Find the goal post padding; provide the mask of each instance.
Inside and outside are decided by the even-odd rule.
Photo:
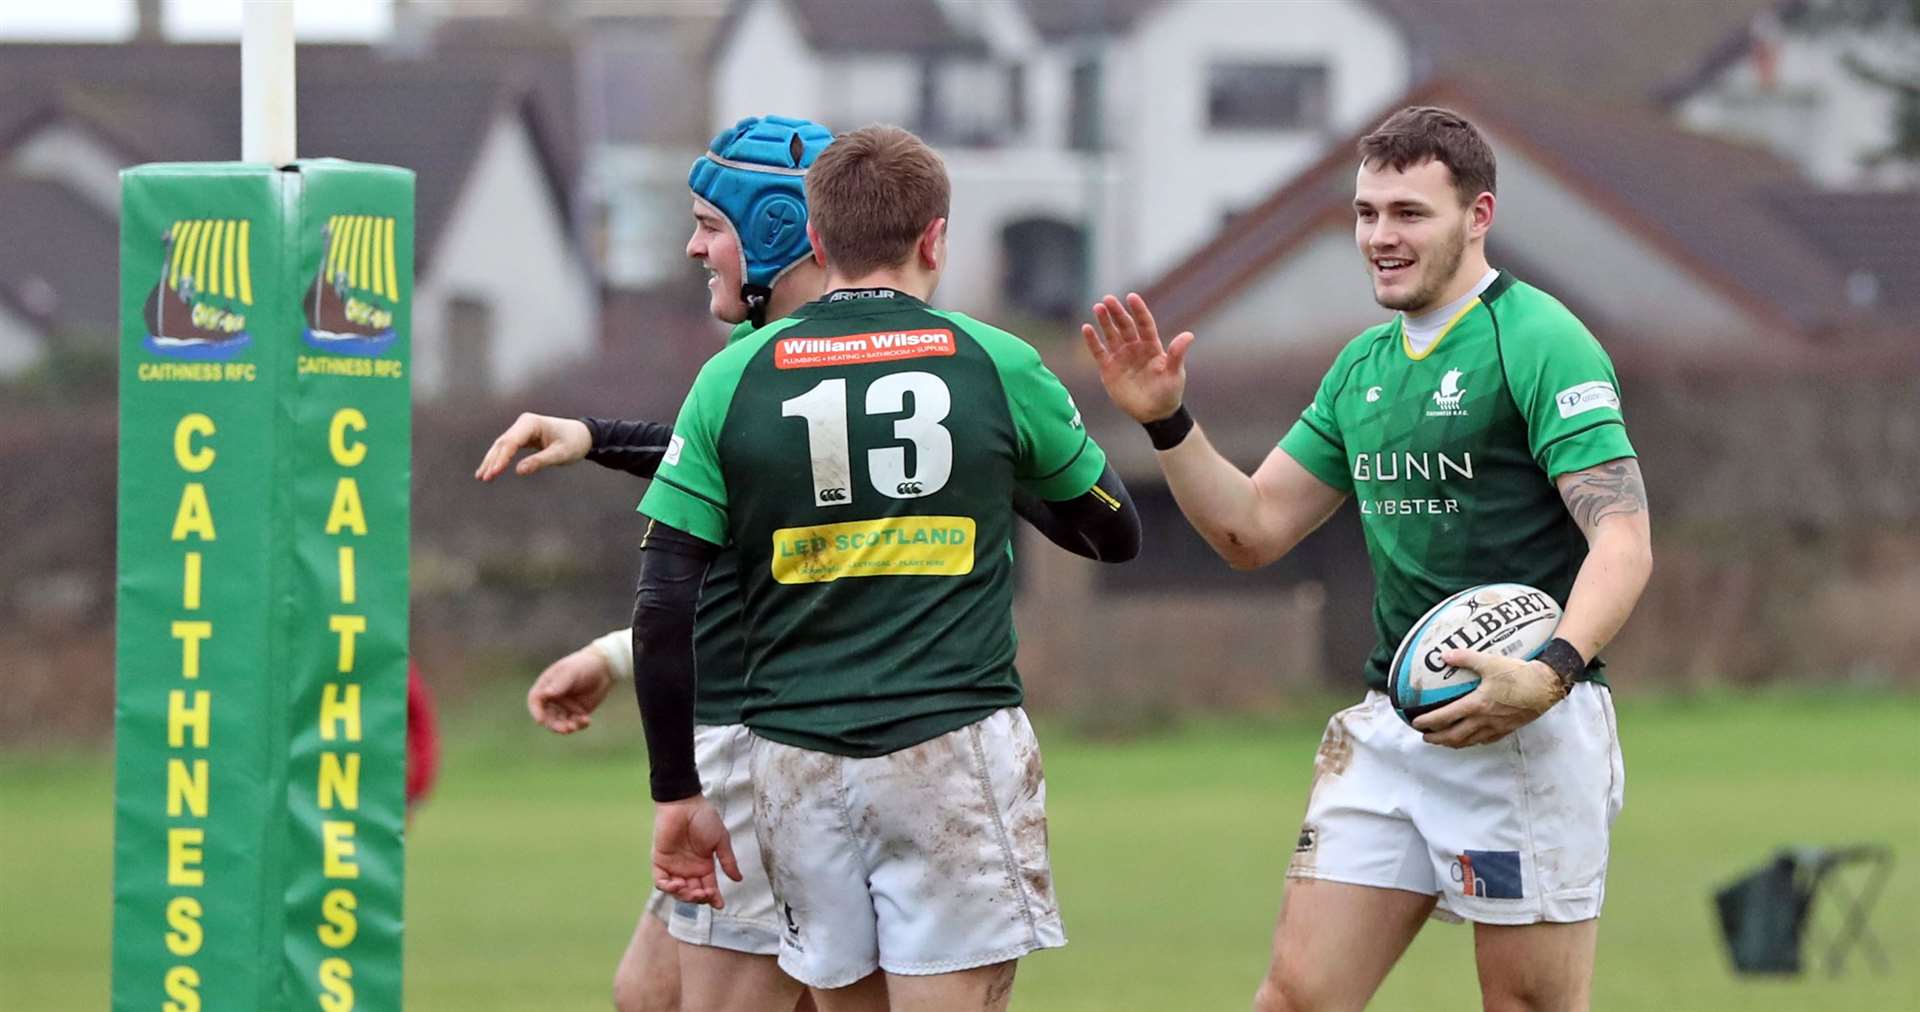
[[[391,167],[312,159],[280,168],[258,163],[152,164],[122,173],[112,1003],[114,1009],[400,1009],[407,672],[413,172]]]

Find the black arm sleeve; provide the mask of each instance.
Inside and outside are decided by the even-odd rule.
[[[613,420],[588,417],[580,419],[590,431],[592,443],[586,459],[597,464],[645,478],[652,478],[668,446],[672,433],[671,425],[641,420]]]
[[[656,802],[678,801],[701,793],[693,740],[696,675],[693,646],[695,611],[706,571],[720,548],[676,529],[651,523],[642,546],[642,561],[633,617],[634,684],[649,755],[651,795]]]
[[[1121,479],[1109,464],[1092,489],[1073,499],[1057,502],[1042,500],[1016,484],[1013,504],[1015,512],[1056,545],[1076,554],[1101,562],[1122,563],[1137,557],[1141,543],[1141,526],[1133,503]]]

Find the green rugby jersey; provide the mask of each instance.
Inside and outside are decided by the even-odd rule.
[[[640,508],[654,520],[716,544],[730,544],[738,559],[748,675],[744,722],[767,739],[852,757],[881,755],[919,743],[1022,701],[1012,622],[1011,496],[1015,481],[1047,500],[1069,500],[1091,489],[1106,465],[1104,452],[1088,437],[1072,400],[1030,345],[1005,332],[890,289],[835,292],[731,346],[704,366],[676,422],[674,439]]]
[[[1414,358],[1399,319],[1366,331],[1346,346],[1324,378],[1312,403],[1278,445],[1314,475],[1357,499],[1375,585],[1373,620],[1379,639],[1365,667],[1368,687],[1384,690],[1391,656],[1414,622],[1443,597],[1478,584],[1512,581],[1542,589],[1564,605],[1588,546],[1568,513],[1552,478],[1634,454],[1620,411],[1615,372],[1607,355],[1581,322],[1556,299],[1502,271],[1491,285],[1459,314],[1425,354]]]
[[[703,584],[696,613],[695,638],[695,665],[696,671],[695,722],[702,725],[726,725],[742,723],[742,711],[746,695],[745,637],[742,626],[737,554],[728,549],[714,559]],[[757,330],[748,321],[734,327],[726,340],[729,347]]]

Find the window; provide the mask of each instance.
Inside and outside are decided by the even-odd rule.
[[[1329,115],[1328,69],[1324,64],[1301,64],[1226,62],[1212,64],[1208,72],[1208,124],[1215,130],[1316,130],[1327,126]]]
[[[1019,65],[970,60],[948,60],[927,63],[920,69],[918,132],[931,143],[964,146],[992,146],[1004,143],[1024,127],[1024,71]]]
[[[448,393],[461,394],[484,393],[489,390],[492,378],[493,322],[490,303],[484,298],[471,295],[457,295],[450,299],[447,316],[448,324],[445,342],[445,388]]]
[[[914,132],[931,143],[943,143],[946,139],[946,124],[941,96],[941,64],[933,59],[920,66],[917,103],[918,109]]]
[[[1048,319],[1071,319],[1079,312],[1088,289],[1088,253],[1086,235],[1080,227],[1062,221],[1036,218],[1011,222],[1002,231],[1003,294],[1009,306]]]
[[[1068,142],[1071,149],[1078,151],[1098,151],[1104,147],[1104,134],[1101,116],[1102,67],[1097,58],[1083,58],[1072,66],[1070,87],[1069,132]]]

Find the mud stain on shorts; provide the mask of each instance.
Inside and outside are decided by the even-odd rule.
[[[1048,858],[1048,822],[1043,801],[1045,792],[1044,767],[1038,742],[1029,731],[1015,736],[1013,769],[1017,771],[1017,781],[1008,814],[1007,829],[1017,865],[1027,890],[1042,907],[1052,909],[1056,906]]]
[[[1315,756],[1313,777],[1309,790],[1308,810],[1312,812],[1313,799],[1326,776],[1342,776],[1350,768],[1354,755],[1354,741],[1346,723],[1349,711],[1341,711],[1331,718]],[[1312,823],[1302,825],[1286,870],[1289,876],[1311,875],[1317,866],[1319,831]]]
[[[1330,722],[1315,759],[1315,777],[1344,774],[1351,764],[1353,756],[1353,741],[1344,721],[1344,715],[1336,715]]]
[[[1055,905],[1049,864],[1047,860],[1048,824],[1044,809],[1037,800],[1029,799],[1021,803],[1008,828],[1015,854],[1015,858],[1026,887],[1038,903],[1050,909]]]
[[[781,884],[779,846],[782,841],[796,836],[789,825],[806,822],[808,805],[820,805],[822,795],[840,790],[837,780],[837,756],[777,745],[768,745],[772,749],[762,775],[755,778],[755,813],[762,863],[770,881],[777,888]]]

